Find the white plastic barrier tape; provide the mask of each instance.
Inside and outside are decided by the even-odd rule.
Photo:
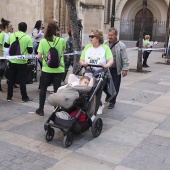
[[[75,55],[73,54],[77,55],[81,55],[82,51],[75,51],[74,53],[70,53],[64,54],[62,55]]]
[[[27,54],[29,55],[22,55],[8,56],[4,56],[0,57],[0,59],[8,59],[6,60],[15,59],[36,59],[37,58],[36,55],[31,55]]]
[[[138,50],[147,51],[159,51],[166,50],[166,48],[138,48]]]
[[[37,57],[38,56],[31,54],[27,54],[29,55],[23,55],[9,56],[0,56],[0,60],[3,59],[8,59],[6,60],[13,59],[36,59]],[[75,51],[74,53],[62,54],[65,55],[75,55],[73,54],[81,55],[82,52],[80,51]]]

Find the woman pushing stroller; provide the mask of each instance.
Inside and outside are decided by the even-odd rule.
[[[92,30],[89,36],[89,37],[91,44],[86,45],[81,55],[80,60],[80,65],[84,66],[85,68],[85,76],[87,76],[91,77],[95,74],[99,73],[102,71],[101,68],[96,67],[90,68],[92,67],[88,67],[88,64],[95,65],[100,65],[105,69],[111,67],[113,64],[113,58],[112,53],[110,49],[107,45],[103,44],[104,40],[102,31],[98,30]],[[105,87],[107,80],[108,79],[104,78],[102,84],[100,88],[96,94],[96,102],[95,115],[97,114],[99,107],[101,104],[101,99],[103,88]]]

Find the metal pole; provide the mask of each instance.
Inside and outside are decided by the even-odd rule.
[[[141,48],[143,47],[143,35],[145,27],[146,14],[147,4],[147,0],[143,0],[142,13],[142,20],[140,33],[139,38],[139,47],[138,54],[137,67],[137,71],[140,72],[142,71],[142,52]]]
[[[170,0],[169,3],[167,14],[166,27],[166,35],[165,39],[166,43],[165,41],[166,49],[166,59],[167,59],[166,63],[169,65],[170,65],[170,54],[168,54],[168,47],[170,32]]]
[[[113,0],[112,3],[112,9],[111,22],[111,27],[114,27],[115,17],[115,6],[116,0]]]

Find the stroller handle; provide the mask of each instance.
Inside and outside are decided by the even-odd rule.
[[[87,64],[89,65],[86,66],[91,67],[99,67],[104,69],[104,76],[105,75],[106,75],[108,69],[106,69],[105,70],[102,65],[101,65]],[[80,71],[85,67],[83,66],[81,66],[75,73],[75,75],[78,75]]]
[[[100,65],[88,64],[89,67],[98,67],[102,68],[104,66]]]

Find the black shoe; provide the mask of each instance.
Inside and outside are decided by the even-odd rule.
[[[142,65],[142,67],[147,68],[147,65]]]
[[[146,67],[150,67],[147,65],[146,63]]]
[[[38,114],[40,116],[44,116],[44,111],[39,108],[36,110],[36,114]]]
[[[33,99],[30,99],[28,96],[26,99],[22,99],[22,103],[30,101],[33,101]]]
[[[7,97],[7,101],[10,102],[12,101],[12,98],[11,97]]]
[[[115,105],[116,104],[110,103],[108,107],[108,109],[113,109]]]
[[[19,88],[15,83],[13,87],[14,88]]]
[[[106,97],[105,100],[105,102],[108,102],[108,97]]]

